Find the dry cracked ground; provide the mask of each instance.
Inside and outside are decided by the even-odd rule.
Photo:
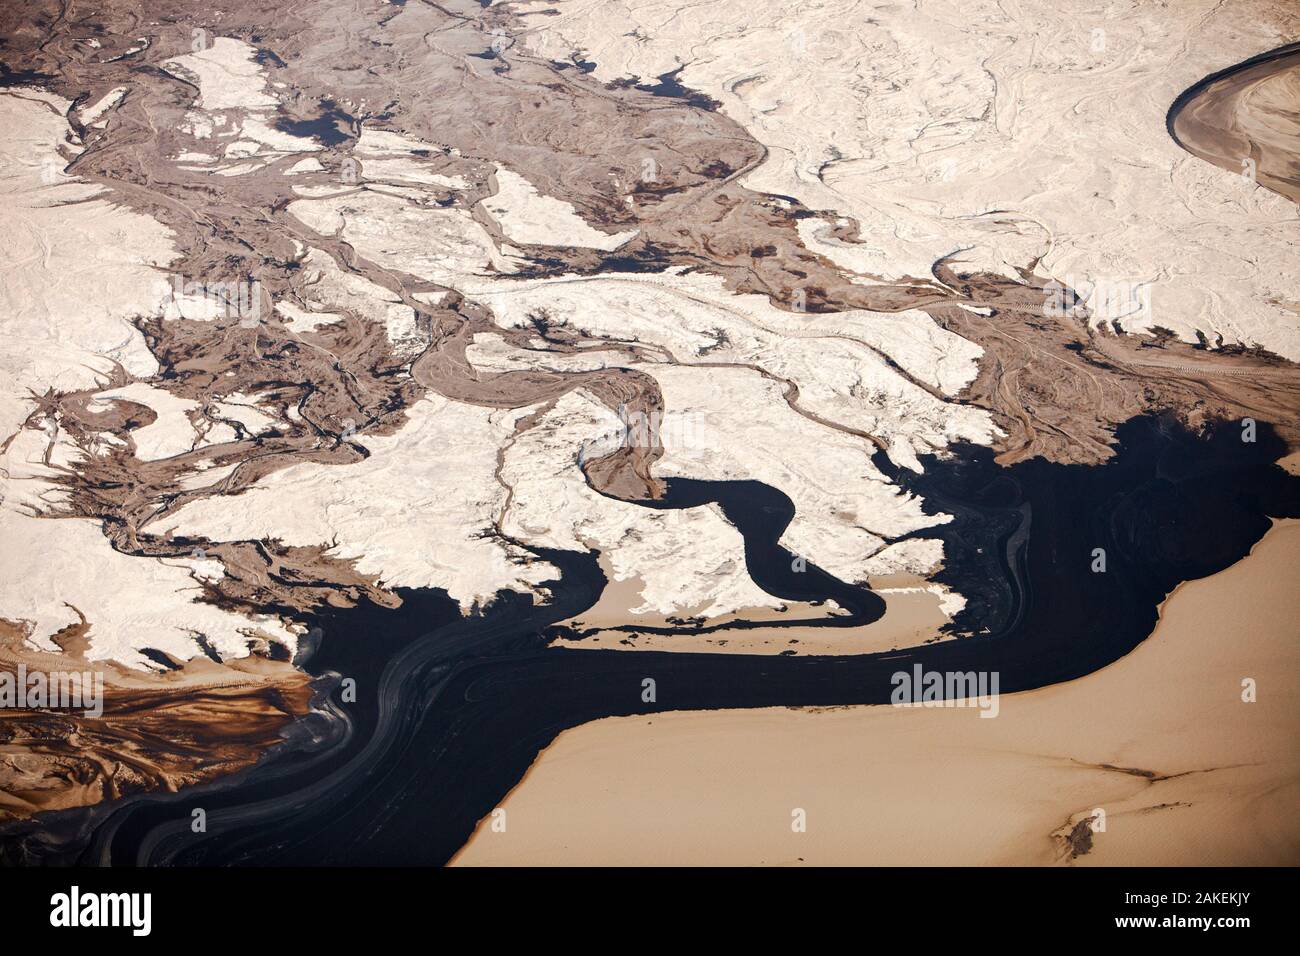
[[[1149,412],[1188,424],[1258,419],[1294,443],[1300,406],[1296,124],[1299,16],[1288,2],[1030,0],[896,3],[535,0],[529,3],[323,0],[206,3],[36,0],[0,11],[0,200],[6,225],[0,237],[1,666],[104,672],[104,714],[12,709],[0,719],[0,819],[191,785],[250,765],[314,704],[300,649],[320,608],[401,604],[400,588],[442,589],[472,616],[512,590],[545,602],[558,572],[541,550],[596,551],[610,584],[598,605],[556,640],[588,646],[780,654],[870,652],[971,634],[960,591],[935,580],[945,549],[930,531],[952,518],[899,480],[968,445],[992,448],[1000,462],[1102,463],[1112,455],[1117,425]],[[774,598],[747,575],[740,535],[718,507],[648,509],[673,478],[763,481],[796,506],[780,544],[843,582],[870,585],[888,604],[880,622],[838,633],[780,626],[843,611]]]

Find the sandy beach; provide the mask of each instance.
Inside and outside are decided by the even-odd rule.
[[[503,803],[504,832],[485,821],[454,862],[459,865],[601,864],[628,865],[956,864],[961,865],[1293,865],[1300,861],[1300,827],[1293,813],[1299,799],[1300,651],[1295,641],[1300,610],[1300,521],[1279,521],[1246,559],[1216,576],[1180,586],[1164,603],[1157,631],[1130,656],[1072,683],[1003,697],[997,719],[981,719],[977,709],[842,708],[824,711],[767,709],[602,720],[563,733]],[[1255,680],[1257,701],[1243,702],[1243,680]],[[793,829],[796,810],[804,810],[806,832]],[[1104,809],[1104,832],[1086,821]]]

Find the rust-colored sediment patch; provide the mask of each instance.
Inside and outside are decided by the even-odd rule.
[[[100,672],[103,676],[103,714],[92,718],[80,710],[11,710],[0,723],[0,823],[40,812],[87,805],[145,790],[173,791],[248,767],[277,742],[284,727],[307,712],[311,694],[308,676],[289,664],[255,656],[220,665],[200,657],[164,674],[152,675],[104,661],[87,662],[79,655],[84,649],[84,626],[71,628],[57,638],[65,654],[41,653],[22,643],[22,628],[0,620],[0,669],[16,674],[21,663],[31,672]]]

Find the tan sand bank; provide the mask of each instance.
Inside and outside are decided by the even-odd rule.
[[[561,623],[577,631],[576,636],[557,638],[556,646],[598,649],[793,655],[874,653],[950,638],[938,632],[950,619],[943,609],[944,598],[952,599],[942,587],[917,576],[895,575],[870,580],[872,589],[886,602],[884,617],[868,625],[849,628],[828,628],[789,625],[790,620],[809,621],[835,616],[839,609],[790,601],[777,607],[752,607],[712,618],[691,608],[672,618],[662,615],[632,613],[630,609],[639,603],[643,583],[638,577],[608,584],[596,605],[579,616]],[[667,634],[635,630],[613,630],[630,625],[648,628],[681,627],[681,633]],[[770,622],[777,626],[744,628],[726,626],[737,621]],[[695,634],[683,625],[683,619],[698,621],[709,629]],[[602,557],[602,568],[610,575],[609,561]]]
[[[1294,865],[1300,862],[1300,753],[1294,744],[1300,727],[1300,649],[1295,642],[1300,610],[1300,521],[1282,521],[1241,562],[1216,576],[1183,585],[1165,602],[1157,632],[1130,655],[1101,671],[1071,683],[1003,697],[997,719],[980,719],[978,709],[847,708],[824,711],[772,709],[606,719],[563,733],[503,803],[505,830],[497,833],[489,816],[454,862],[463,865],[590,864],[977,864]],[[1104,809],[1105,832],[1088,832],[1087,818]],[[1242,701],[1246,677],[1257,683],[1257,702]],[[806,833],[792,830],[795,810],[806,812]]]
[[[1296,202],[1300,202],[1300,160],[1296,148],[1296,138],[1300,131],[1300,119],[1294,107],[1300,94],[1300,45],[1293,44],[1201,82],[1183,95],[1172,111],[1172,131],[1181,145],[1200,158],[1248,178]]]

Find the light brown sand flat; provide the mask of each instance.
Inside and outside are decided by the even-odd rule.
[[[454,862],[465,865],[570,864],[980,864],[1293,865],[1300,862],[1300,748],[1300,647],[1296,643],[1300,609],[1300,520],[1278,524],[1245,560],[1212,578],[1184,584],[1166,601],[1156,633],[1125,659],[1075,682],[1002,698],[1000,717],[982,720],[975,709],[847,708],[821,712],[772,709],[606,719],[564,733],[505,802],[505,832],[484,825]],[[1093,833],[1089,850],[1075,857],[1066,836],[1098,807],[1106,811],[1105,831]],[[1246,677],[1257,680],[1258,702],[1243,703],[1241,684]],[[806,810],[807,832],[792,832],[792,811]]]
[[[615,581],[606,586],[597,604],[579,616],[560,623],[574,628],[576,634],[557,639],[554,646],[587,649],[640,650],[717,653],[824,655],[875,653],[946,639],[939,629],[950,620],[941,607],[941,599],[926,579],[902,574],[870,580],[871,587],[886,603],[885,615],[871,624],[850,628],[831,628],[791,625],[790,620],[817,620],[833,614],[827,607],[789,601],[783,608],[748,608],[706,621],[703,616],[695,619],[711,629],[698,634],[680,623],[682,618],[691,619],[697,611],[689,609],[673,620],[660,615],[633,614],[631,608],[641,603],[639,579]],[[637,630],[614,630],[628,625],[649,628],[679,627],[678,633],[668,634]],[[772,627],[737,628],[725,626],[735,621],[772,622]],[[602,558],[602,567],[607,575],[611,573],[607,560]]]

